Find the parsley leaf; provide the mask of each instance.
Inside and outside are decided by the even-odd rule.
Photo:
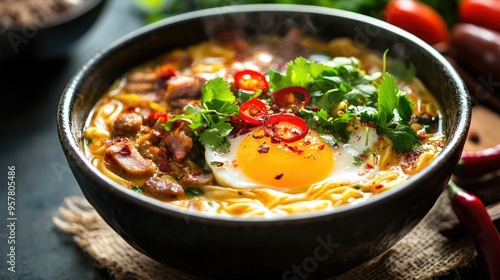
[[[205,146],[207,146],[214,150],[224,153],[228,152],[230,146],[230,142],[226,137],[229,135],[233,128],[232,125],[224,120],[223,120],[216,123],[209,125],[208,128],[203,131],[199,136],[200,143]]]
[[[414,147],[420,143],[420,140],[415,132],[408,123],[409,123],[412,111],[412,103],[407,97],[400,92],[393,76],[388,73],[384,73],[379,89],[378,104],[378,114],[376,122],[379,134],[384,134],[392,140],[393,144],[393,149],[398,152],[404,152],[413,150]]]
[[[338,139],[340,139],[343,143],[347,143],[349,141],[350,135],[351,133],[345,128],[347,128],[347,124],[355,117],[355,115],[348,111],[340,118],[335,118],[333,122],[334,134],[334,136]]]
[[[233,102],[237,99],[231,91],[229,83],[222,78],[218,77],[204,83],[201,88],[202,95],[201,100],[202,103],[206,103],[215,99],[221,100],[222,101]]]

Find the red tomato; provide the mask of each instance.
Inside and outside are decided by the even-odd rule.
[[[289,143],[299,140],[303,138],[307,135],[308,131],[308,127],[306,123],[303,119],[292,114],[283,113],[279,114],[271,115],[264,121],[264,131],[274,139],[280,142]]]
[[[287,108],[292,105],[296,105],[300,107],[303,107],[309,104],[311,98],[309,92],[306,88],[299,86],[292,86],[288,87],[278,90],[274,95],[275,104],[282,108]]]
[[[445,22],[439,13],[431,7],[426,4],[416,0],[392,0],[385,7],[382,18],[387,22],[397,26],[415,35],[429,44],[433,45],[442,42],[447,42],[449,39],[449,31]]]
[[[243,90],[250,91],[254,91],[261,90],[263,94],[267,91],[269,86],[265,76],[257,71],[249,70],[244,70],[237,72],[234,76],[235,83],[238,88]]]
[[[239,109],[239,114],[242,119],[247,123],[253,125],[261,125],[264,121],[268,114],[267,106],[261,100],[257,99],[250,99],[242,104]]]
[[[465,0],[460,3],[458,14],[459,12],[459,17],[462,22],[470,23],[486,28],[500,32],[500,1],[496,0]]]

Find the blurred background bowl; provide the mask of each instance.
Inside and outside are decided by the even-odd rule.
[[[14,3],[4,2],[0,17],[0,59],[0,63],[24,62],[48,60],[59,57],[65,54],[70,46],[76,42],[95,22],[99,17],[107,0],[82,0],[78,1],[69,1],[69,3],[74,2],[74,5],[62,10],[58,13],[37,20],[36,24],[29,26],[23,26],[11,21],[11,17],[7,18],[6,13],[17,13],[18,5],[14,10]],[[28,10],[23,13],[29,15],[30,11]]]
[[[382,254],[412,230],[430,210],[445,187],[459,159],[466,137],[470,121],[470,99],[462,81],[450,64],[433,48],[416,37],[396,27],[369,17],[349,12],[318,7],[294,5],[245,5],[198,11],[171,17],[133,32],[110,45],[94,56],[70,81],[60,100],[57,116],[57,122],[60,141],[69,164],[85,196],[105,221],[131,245],[139,251],[160,262],[174,267],[190,274],[219,279],[256,279],[271,278],[287,279],[326,278],[343,272]],[[326,40],[338,37],[349,37],[360,45],[382,53],[389,48],[390,56],[415,66],[416,74],[435,96],[443,111],[447,141],[442,152],[431,164],[402,185],[377,195],[362,203],[342,206],[329,210],[310,214],[268,219],[209,216],[205,214],[184,211],[162,202],[130,191],[108,178],[93,166],[83,153],[82,132],[90,110],[116,79],[132,68],[170,50],[186,47],[209,39],[219,30],[228,26],[241,29],[248,35],[259,33],[282,35],[293,27],[299,27],[307,34]]]

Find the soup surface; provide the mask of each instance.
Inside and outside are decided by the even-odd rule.
[[[248,216],[254,217],[283,215],[321,210],[348,203],[357,203],[400,184],[430,163],[442,149],[445,143],[442,117],[433,96],[414,75],[414,69],[369,50],[358,47],[350,39],[338,38],[325,42],[307,36],[297,29],[292,29],[283,38],[271,37],[245,38],[235,31],[222,32],[216,39],[181,49],[173,50],[126,73],[104,94],[89,116],[84,133],[85,151],[92,163],[106,175],[126,188],[186,209],[221,215]]]

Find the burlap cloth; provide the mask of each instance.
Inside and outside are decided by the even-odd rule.
[[[438,233],[438,227],[441,221],[457,220],[451,209],[447,196],[443,193],[433,208],[417,227],[398,243],[382,255],[334,279],[337,280],[358,279],[430,279],[447,274],[456,269],[464,267],[470,264],[476,255],[472,242],[467,237],[457,240],[451,240]],[[107,270],[112,279],[196,279],[159,263],[138,252],[130,246],[106,224],[83,197],[70,197],[65,200],[58,213],[53,220],[56,226],[61,230],[72,235],[74,240],[82,250],[96,260],[97,265]]]

